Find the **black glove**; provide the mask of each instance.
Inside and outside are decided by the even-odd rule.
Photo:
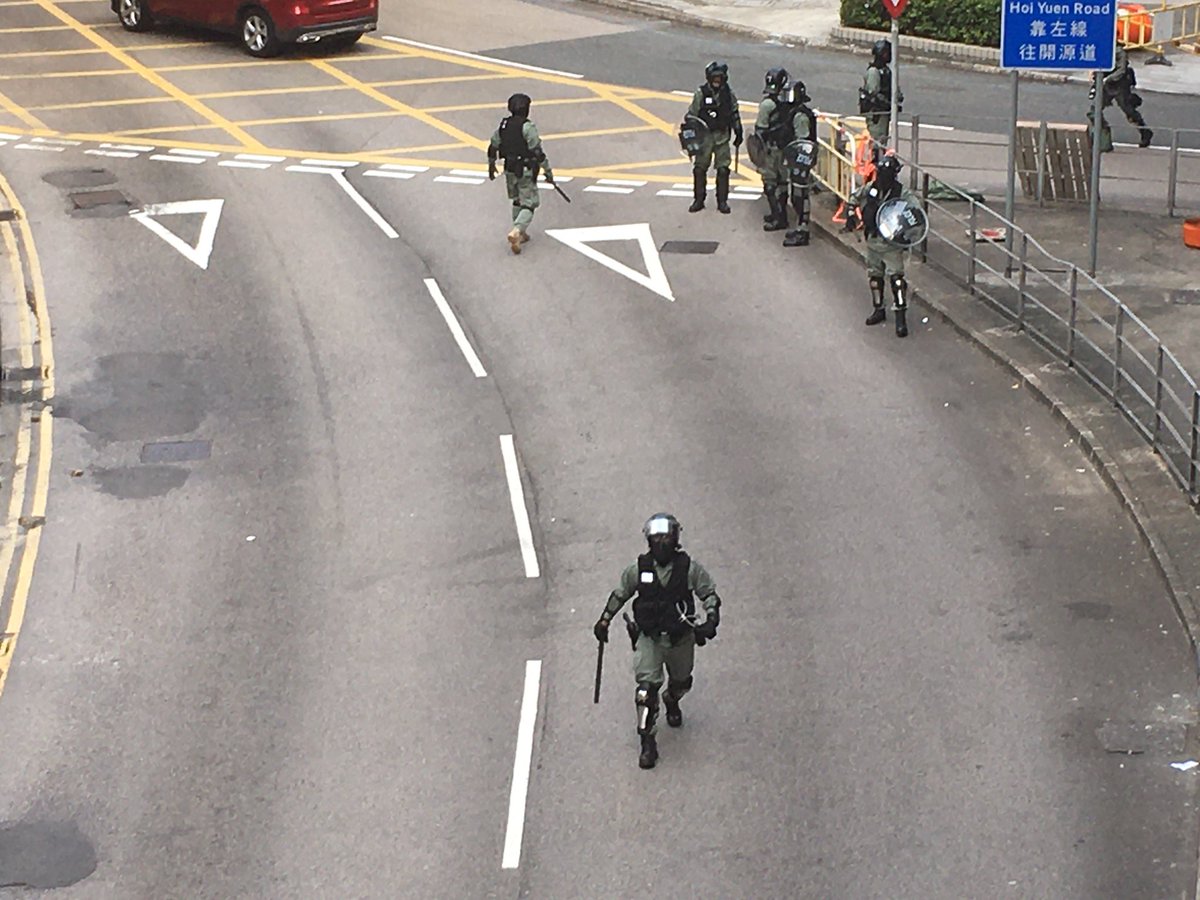
[[[489,180],[495,180],[497,173],[496,161],[493,159],[489,159],[488,172]]]
[[[609,624],[610,620],[603,614],[597,621],[593,628],[593,632],[597,640],[601,643],[608,643],[608,638]]]
[[[857,211],[851,210],[846,213],[846,231],[854,231],[858,229],[861,223]]]
[[[734,147],[739,147],[742,145],[744,138],[744,133],[742,128],[738,127],[735,132],[734,142],[733,140]]]
[[[716,610],[709,613],[705,621],[698,625],[694,626],[694,634],[698,642],[705,642],[715,638],[719,621],[719,614]]]
[[[552,172],[544,172],[544,178],[545,182],[551,185],[555,185],[555,181]]]

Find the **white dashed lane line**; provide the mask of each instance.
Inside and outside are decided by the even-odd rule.
[[[315,158],[310,159],[302,159],[301,164],[307,166],[316,166],[330,168],[336,168],[347,169],[355,167],[359,164],[357,161],[350,161],[330,160]]]
[[[222,167],[239,168],[261,170],[270,168],[272,164],[264,162],[256,162],[240,160],[223,160],[217,164]]]
[[[438,182],[458,184],[479,185],[484,183],[483,179],[471,178],[449,175],[439,175],[433,179]]]
[[[509,489],[512,508],[526,574],[526,578],[538,578],[540,571],[522,486],[512,434],[502,434],[500,440],[505,473]]]
[[[220,157],[220,153],[213,151],[199,150],[183,148],[171,148],[167,154],[205,159],[210,159]]]
[[[451,309],[435,279],[427,278],[423,282],[450,330],[457,344],[476,378],[485,378],[487,373],[468,339],[452,309]]]
[[[525,813],[532,760],[532,754],[540,686],[541,660],[527,660],[519,721],[507,823],[502,859],[502,869],[515,869],[519,867],[524,826]]]
[[[284,162],[288,158],[281,156],[262,155],[254,154],[246,154],[244,153],[235,155],[235,160],[241,161],[260,162],[273,163]]]
[[[207,160],[203,158],[173,155],[157,154],[153,154],[149,158],[156,161],[165,161],[177,163],[192,164],[203,164]]]
[[[609,193],[616,194],[629,194],[633,193],[635,189],[630,187],[616,187],[597,184],[595,185],[590,185],[584,188],[585,192]]]
[[[19,143],[14,145],[14,149],[25,150],[30,150],[52,152],[62,152],[68,148],[61,146],[51,146],[43,144]]]
[[[416,173],[408,172],[402,172],[375,170],[367,170],[363,172],[364,176],[388,178],[402,180],[408,180],[416,177]]]
[[[612,179],[599,179],[596,184],[600,185],[626,187],[643,187],[648,183],[644,181],[626,180]]]
[[[131,151],[94,149],[88,149],[83,152],[88,155],[127,159],[132,158],[136,158],[141,154]]]
[[[100,149],[115,150],[124,152],[145,153],[154,151],[157,147],[148,145],[117,144],[104,142],[100,144]]]

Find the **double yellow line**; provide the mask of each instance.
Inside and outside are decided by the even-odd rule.
[[[9,261],[16,302],[20,362],[25,378],[18,383],[21,392],[15,454],[11,478],[9,503],[0,540],[0,581],[9,612],[0,637],[0,692],[4,687],[24,618],[46,513],[52,450],[52,412],[47,402],[54,396],[54,365],[52,337],[41,270],[33,238],[24,211],[7,181],[0,175],[0,192],[16,215],[14,220],[0,222],[0,238]],[[41,401],[36,409],[31,394]]]

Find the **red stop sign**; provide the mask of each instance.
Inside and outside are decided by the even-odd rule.
[[[883,0],[883,5],[890,16],[894,19],[898,18],[906,8],[908,0]]]

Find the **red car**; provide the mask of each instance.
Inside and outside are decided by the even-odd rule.
[[[252,56],[264,57],[276,55],[284,45],[317,43],[334,48],[350,47],[365,33],[377,28],[378,0],[111,0],[112,10],[117,13],[124,28],[131,31],[146,31],[159,22],[175,22],[239,35],[242,45]]]

